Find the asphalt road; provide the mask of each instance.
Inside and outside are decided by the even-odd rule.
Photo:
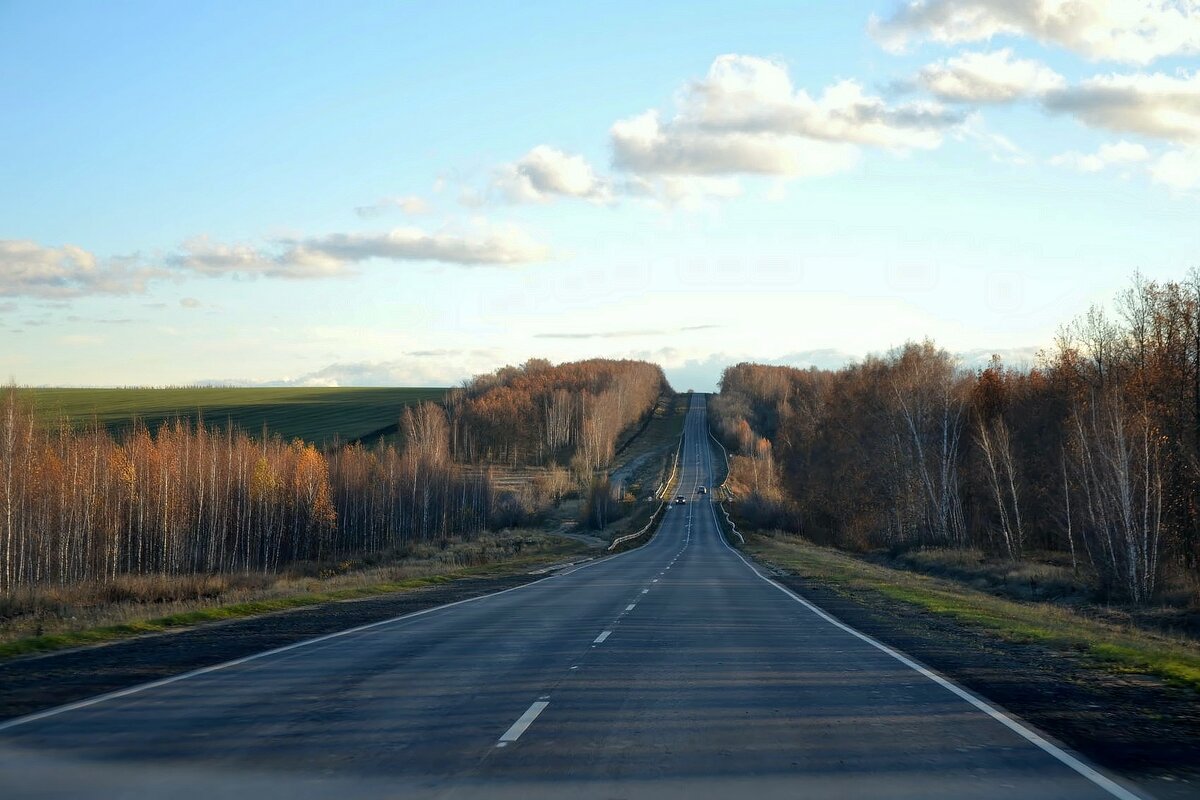
[[[724,543],[708,496],[694,491],[713,479],[703,400],[699,395],[687,421],[679,488],[689,503],[672,507],[656,537],[643,547],[507,591],[419,613],[0,725],[0,795],[7,797],[138,797],[641,798],[1092,798],[1137,796],[966,692],[843,626],[767,579]]]

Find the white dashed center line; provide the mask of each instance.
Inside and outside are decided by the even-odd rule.
[[[637,603],[632,603],[628,605],[627,605],[625,609],[626,612],[631,611],[635,608],[636,604]]]
[[[547,701],[535,701],[500,738],[496,746],[501,747],[517,740],[550,703]]]
[[[612,631],[610,630],[605,630],[598,635],[592,644],[597,644],[602,643],[611,635]]]

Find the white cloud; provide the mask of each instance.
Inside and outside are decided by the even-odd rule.
[[[999,103],[1010,102],[1024,97],[1041,95],[1050,90],[1062,87],[1065,82],[1063,77],[1037,61],[1014,58],[1012,51],[1007,48],[988,53],[968,52],[925,67],[918,72],[918,83],[940,99],[950,102],[977,103]]]
[[[712,177],[667,175],[659,177],[655,182],[655,190],[657,201],[667,207],[676,207],[691,211],[695,211],[705,207],[710,200],[726,200],[740,197],[743,193],[743,187],[737,179]]]
[[[102,264],[93,253],[71,244],[58,247],[45,246],[30,240],[0,240],[0,296],[25,296],[49,298],[63,298],[99,294],[129,294],[143,291],[147,280],[156,275],[155,271],[139,267],[129,259],[112,259]]]
[[[689,124],[705,131],[804,137],[829,142],[861,144],[896,149],[933,149],[941,143],[941,131],[960,122],[958,117],[931,103],[911,103],[893,107],[880,98],[868,95],[857,81],[844,80],[825,88],[819,98],[813,99],[804,89],[795,89],[784,63],[752,56],[726,55],[716,58],[704,80],[692,83],[681,97],[682,113],[674,125]]]
[[[502,166],[498,172],[493,186],[510,202],[545,202],[557,196],[580,198],[605,203],[612,199],[612,193],[607,181],[598,178],[590,164],[581,156],[569,154],[547,145],[538,145],[516,162]]]
[[[1102,171],[1111,166],[1128,166],[1141,163],[1150,159],[1150,153],[1143,145],[1122,141],[1101,145],[1095,153],[1082,153],[1075,151],[1069,151],[1050,158],[1051,165],[1069,168],[1082,172],[1093,173]]]
[[[941,144],[943,131],[961,122],[959,117],[932,103],[911,103],[893,107],[879,97],[869,96],[856,81],[842,81],[826,88],[817,99],[793,85],[785,65],[769,59],[734,54],[717,57],[704,78],[687,85],[680,95],[677,114],[666,121],[656,109],[614,123],[610,132],[615,166],[642,175],[769,175],[797,177],[832,174],[852,168],[859,158],[858,144],[898,150],[933,149]]]
[[[367,219],[380,216],[390,210],[397,210],[408,215],[420,215],[429,213],[430,207],[424,198],[414,195],[383,198],[373,204],[355,207],[355,212],[361,218]]]
[[[1169,151],[1164,154],[1149,167],[1149,173],[1154,181],[1178,191],[1200,188],[1200,147],[1191,147]]]
[[[911,0],[902,4],[886,21],[873,15],[868,28],[879,42],[892,52],[902,52],[917,42],[930,41],[948,44],[989,40],[999,35],[1025,36],[1072,51],[1090,59],[1145,64],[1166,56],[1200,53],[1200,3],[1195,0]]]
[[[335,234],[301,240],[286,253],[289,260],[299,258],[301,263],[310,258],[318,262],[330,260],[346,264],[375,258],[398,261],[434,261],[459,265],[516,264],[544,260],[549,254],[549,250],[526,233],[514,227],[489,227],[463,235],[454,233],[428,233],[414,228],[399,228],[383,234]]]
[[[1051,111],[1070,114],[1091,127],[1138,134],[1182,143],[1200,141],[1200,69],[1191,73],[1182,72],[1177,75],[1154,74],[1099,75],[1074,86],[1049,92],[1044,99],[1044,106]]]
[[[657,112],[651,111],[637,117],[617,122],[611,130],[615,164],[620,168],[646,175],[704,176],[744,174],[807,177],[832,174],[852,168],[859,159],[858,150],[853,146],[772,133],[713,132],[671,124],[660,125]]]
[[[168,258],[168,263],[177,269],[209,276],[240,275],[303,279],[354,275],[357,264],[372,259],[396,261],[432,261],[462,265],[508,265],[544,260],[549,254],[548,249],[524,232],[512,227],[480,228],[467,234],[429,233],[413,228],[399,228],[380,234],[337,233],[295,240],[279,240],[269,249],[248,245],[215,243],[204,236],[188,240],[179,251]]]

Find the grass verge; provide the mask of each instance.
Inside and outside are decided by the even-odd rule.
[[[1110,672],[1148,674],[1200,691],[1200,647],[1195,642],[1086,618],[1059,605],[1013,601],[969,588],[952,581],[869,563],[844,553],[816,546],[794,536],[749,535],[745,550],[765,564],[825,585],[844,596],[875,595],[948,618],[972,629],[1016,643],[1034,643],[1085,657],[1089,662]]]
[[[586,545],[559,537],[524,533],[520,538],[526,545],[524,552],[469,566],[449,566],[437,557],[403,560],[394,564],[350,571],[321,579],[278,576],[269,584],[251,591],[230,592],[231,597],[200,598],[172,604],[178,609],[166,614],[153,614],[154,603],[127,603],[91,610],[71,608],[62,610],[54,622],[65,629],[34,635],[20,635],[18,627],[10,620],[0,627],[0,660],[57,650],[104,643],[151,633],[167,632],[219,621],[231,620],[328,603],[412,591],[464,579],[496,577],[524,572],[586,553]],[[88,619],[119,618],[111,624],[88,624]],[[68,616],[74,611],[84,616],[81,624],[76,616]],[[498,540],[516,538],[511,535],[494,537]],[[529,548],[531,536],[536,544]]]

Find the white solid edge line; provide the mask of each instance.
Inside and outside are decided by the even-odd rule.
[[[407,613],[399,616],[338,631],[186,672],[77,701],[1,722],[0,732],[23,725],[189,679],[327,641],[344,636],[393,624],[449,608],[490,598],[538,585],[544,585],[555,578],[567,576],[586,568],[597,565],[628,554],[638,552],[643,548],[636,548],[588,562],[569,571],[557,573],[546,578],[498,591]]]
[[[758,577],[776,588],[823,620],[876,648],[956,695],[1022,737],[1113,796],[1125,800],[1143,800],[1143,796],[1133,792],[1104,775],[1075,756],[1049,741],[1008,714],[1004,713],[964,688],[927,668],[900,652],[842,622],[812,603],[781,584],[764,575],[740,553],[730,546],[721,532],[714,511],[713,516],[721,542]]]
[[[612,634],[612,629],[603,631],[594,639],[593,644],[597,644],[602,643]]]
[[[510,727],[500,738],[498,741],[504,743],[516,741],[549,704],[549,701],[535,701],[531,705]]]

